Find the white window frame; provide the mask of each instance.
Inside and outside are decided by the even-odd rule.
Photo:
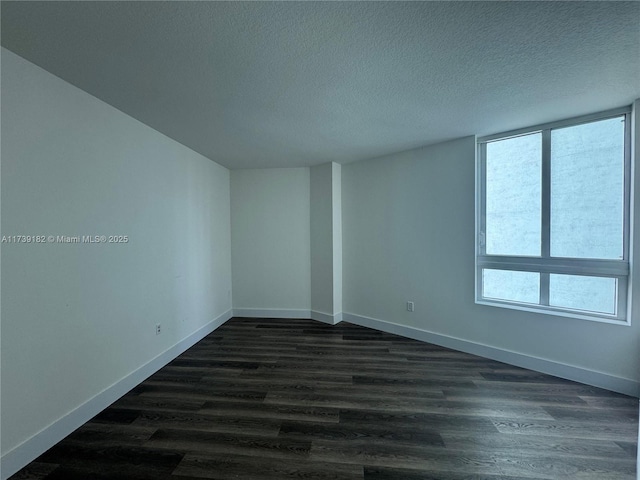
[[[476,303],[479,304],[602,322],[620,325],[629,325],[630,293],[630,269],[629,260],[631,180],[631,135],[632,111],[631,106],[511,131],[483,137],[477,138],[476,186]],[[550,156],[551,130],[621,116],[625,116],[624,145],[624,213],[623,236],[623,260],[612,260],[550,257],[550,182],[551,160]],[[541,256],[525,256],[487,255],[485,250],[486,192],[486,145],[490,142],[533,133],[542,133],[542,207],[542,221]],[[549,278],[552,273],[557,274],[580,275],[614,278],[618,280],[616,313],[612,315],[608,314],[549,306]],[[535,272],[540,274],[540,304],[529,304],[483,297],[482,272],[484,268],[501,270]]]

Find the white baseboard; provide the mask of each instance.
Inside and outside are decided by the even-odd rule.
[[[122,379],[96,395],[24,442],[3,455],[0,459],[0,479],[5,480],[92,418],[172,360],[219,327],[232,317],[232,311],[230,310],[221,315]]]
[[[298,318],[307,319],[311,318],[311,311],[306,309],[264,309],[242,308],[234,309],[233,310],[233,316],[236,317],[263,318]]]
[[[343,320],[343,316],[342,312],[337,313],[332,315],[332,314],[325,313],[313,310],[311,310],[310,318],[314,320],[318,321],[332,325],[335,325],[339,323]]]
[[[528,369],[624,394],[636,397],[640,397],[640,382],[582,368],[498,348],[423,330],[386,321],[349,313],[343,313],[343,321],[410,338],[430,343]]]

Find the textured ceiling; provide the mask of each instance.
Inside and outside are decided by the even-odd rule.
[[[342,163],[365,159],[472,134],[483,135],[628,104],[640,96],[640,2],[125,2],[1,2],[3,46],[196,151],[229,168],[305,166],[331,161]]]

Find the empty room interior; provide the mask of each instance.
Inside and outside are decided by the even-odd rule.
[[[1,1],[1,242],[0,479],[27,479],[318,479],[363,480],[636,479],[640,380],[640,261],[640,171],[640,2],[417,2]]]

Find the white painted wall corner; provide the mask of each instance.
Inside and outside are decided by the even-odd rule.
[[[334,314],[330,314],[312,310],[311,313],[310,318],[314,320],[318,321],[332,325],[335,325],[339,323],[343,320],[343,316],[342,312]]]

